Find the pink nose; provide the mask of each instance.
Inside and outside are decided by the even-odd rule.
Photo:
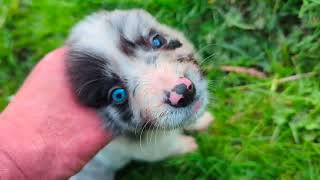
[[[167,94],[166,101],[168,104],[174,107],[184,107],[188,105],[193,101],[195,93],[195,89],[194,85],[191,80],[187,79],[189,78],[181,77],[183,78],[179,78],[174,88],[170,91],[165,94]]]

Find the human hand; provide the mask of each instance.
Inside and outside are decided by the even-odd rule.
[[[94,110],[83,106],[78,103],[69,85],[66,73],[65,60],[65,54],[68,49],[64,47],[56,50],[47,55],[32,71],[24,84],[10,103],[0,116],[0,177],[22,177],[26,179],[66,179],[74,174],[81,169],[87,161],[96,154],[98,150],[105,146],[111,140],[111,134],[106,131]],[[14,175],[14,169],[18,170],[21,176]],[[1,171],[3,167],[6,171]]]

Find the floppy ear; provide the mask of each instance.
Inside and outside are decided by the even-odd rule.
[[[67,55],[67,75],[68,75],[73,89],[79,101],[83,104],[92,107],[98,108],[109,104],[108,96],[108,91],[115,85],[120,82],[120,78],[114,73],[112,73],[108,60],[93,53],[91,53],[85,50],[76,50],[70,49]]]

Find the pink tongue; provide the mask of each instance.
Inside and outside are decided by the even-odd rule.
[[[171,104],[176,105],[177,105],[180,99],[184,97],[183,96],[178,94],[175,92],[171,92],[169,100],[170,100]]]
[[[197,101],[195,105],[194,104],[193,112],[195,112],[195,113],[199,111],[202,105],[202,101]]]

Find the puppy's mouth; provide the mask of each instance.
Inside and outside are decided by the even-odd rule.
[[[200,117],[204,112],[206,106],[204,98],[201,98],[197,96],[192,103],[185,107],[180,108],[176,108],[171,106],[166,107],[166,109],[157,116],[152,118],[149,115],[149,118],[143,120],[144,123],[143,123],[146,128],[150,128],[159,127],[164,130],[170,130],[178,128],[182,128],[190,124]]]

